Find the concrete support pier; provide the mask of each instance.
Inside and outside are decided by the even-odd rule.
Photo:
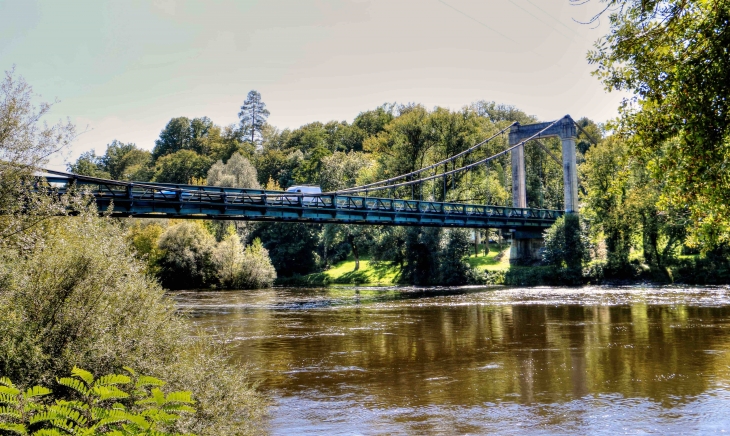
[[[509,134],[509,147],[514,146],[542,131],[537,139],[552,137],[560,138],[562,145],[562,153],[564,184],[564,208],[567,213],[578,213],[578,191],[576,157],[575,145],[577,133],[574,121],[567,115],[552,126],[548,123],[526,125],[514,124]],[[510,254],[510,261],[515,264],[528,264],[541,259],[543,243],[543,236],[538,233],[526,232],[514,229]],[[511,151],[511,156],[513,207],[527,208],[526,181],[524,151],[525,144],[521,144]]]

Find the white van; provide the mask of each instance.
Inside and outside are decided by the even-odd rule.
[[[287,188],[286,192],[300,193],[307,194],[321,194],[322,192],[320,186],[312,185],[298,185]],[[301,199],[303,204],[311,204],[315,202],[315,197],[309,196],[305,196]],[[296,201],[296,197],[289,197],[290,201]]]

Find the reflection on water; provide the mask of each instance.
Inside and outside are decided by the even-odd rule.
[[[713,432],[730,429],[730,291],[726,288],[590,288],[485,289],[337,288],[311,290],[293,289],[174,294],[180,308],[189,312],[196,326],[233,335],[238,359],[250,365],[279,404],[273,413],[273,432],[280,434],[358,434],[489,433],[520,434],[527,430],[536,434],[644,432]]]

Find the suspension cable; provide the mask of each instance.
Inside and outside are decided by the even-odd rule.
[[[457,158],[471,152],[501,135],[517,123],[518,122],[514,122],[509,125],[490,137],[459,153],[455,155],[433,164],[415,171],[387,179],[371,183],[350,188],[348,188],[336,191],[337,193],[356,192],[362,191],[366,188],[370,188],[378,185],[387,184],[411,176],[411,177],[439,166],[439,165],[446,164],[453,161]]]
[[[544,132],[562,120],[562,118],[552,122],[544,128],[530,137],[494,155],[462,167],[458,168],[436,175],[430,176],[415,180],[411,180],[404,182],[378,187],[372,187],[373,184],[365,185],[359,187],[327,193],[328,194],[336,194],[358,192],[369,190],[370,191],[375,191],[406,186],[410,186],[427,181],[468,170],[495,159],[530,141],[540,136]],[[403,176],[392,179],[396,180]],[[427,166],[425,169],[431,168]],[[363,188],[367,186],[367,189]],[[464,153],[463,151],[460,155]]]

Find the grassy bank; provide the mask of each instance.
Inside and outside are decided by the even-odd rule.
[[[360,261],[360,268],[355,272],[355,259],[351,256],[344,260],[334,265],[329,269],[323,272],[310,274],[302,276],[284,277],[277,279],[276,285],[291,286],[324,286],[332,284],[343,284],[377,286],[387,286],[399,284],[399,266],[388,262],[372,262],[369,257],[362,257]],[[468,264],[484,277],[483,284],[502,284],[506,272],[510,269],[508,248],[499,253],[493,246],[488,254],[483,254],[484,246],[480,245],[480,254],[476,257],[473,252],[467,259]]]
[[[331,284],[344,284],[378,286],[386,286],[397,284],[399,275],[399,270],[398,266],[387,262],[373,262],[368,258],[361,258],[360,263],[360,268],[355,272],[355,260],[350,256],[345,260],[338,263],[329,269],[323,272],[310,274],[304,276],[282,277],[277,280],[276,284],[280,285],[295,286],[325,286]]]

